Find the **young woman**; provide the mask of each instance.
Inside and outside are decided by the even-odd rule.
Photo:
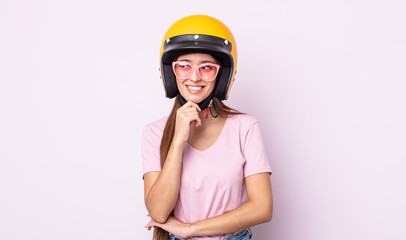
[[[237,60],[237,51],[234,39],[229,29],[217,19],[201,15],[193,15],[182,19],[173,24],[167,32],[162,43],[160,59],[161,77],[167,98],[176,98],[170,115],[145,125],[142,136],[142,149],[145,204],[152,220],[145,226],[149,230],[154,226],[154,240],[174,239],[251,239],[250,227],[271,220],[273,207],[271,182],[270,178],[271,170],[262,139],[260,127],[257,119],[227,106],[221,101],[227,99],[235,76]]]

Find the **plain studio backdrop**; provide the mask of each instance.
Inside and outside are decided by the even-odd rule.
[[[176,20],[191,14],[206,14],[220,19],[232,30],[237,42],[239,59],[236,80],[225,104],[259,118],[273,173],[274,213],[272,221],[253,228],[254,240],[276,240],[406,239],[405,223],[406,111],[406,16],[405,1],[363,0],[328,1],[324,0],[228,1],[139,1],[121,0],[109,1],[83,0],[63,1],[41,0],[37,1],[1,0],[0,5],[0,240],[151,239],[151,233],[143,228],[149,219],[144,204],[140,146],[142,128],[146,124],[169,114],[174,100],[165,98],[158,67],[160,45],[165,32]]]

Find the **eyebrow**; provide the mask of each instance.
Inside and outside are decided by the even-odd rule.
[[[217,63],[210,60],[205,60],[200,62],[201,63],[212,63],[217,64]],[[176,61],[181,61],[192,62],[188,59],[181,59],[179,60]]]

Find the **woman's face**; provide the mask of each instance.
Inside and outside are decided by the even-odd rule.
[[[193,72],[188,79],[180,79],[176,76],[176,82],[180,93],[187,101],[191,101],[197,104],[201,102],[210,95],[214,88],[216,83],[216,78],[212,81],[206,81],[202,80],[197,71],[193,69]],[[181,55],[174,61],[181,62],[185,62],[189,63],[193,66],[196,67],[204,63],[208,63],[217,64],[215,58],[209,54],[201,53],[192,53],[188,54]]]

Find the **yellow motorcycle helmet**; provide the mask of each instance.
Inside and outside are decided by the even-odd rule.
[[[231,32],[226,25],[217,19],[206,15],[192,15],[183,18],[175,22],[167,31],[162,41],[160,53],[160,70],[161,78],[167,98],[172,98],[179,95],[181,106],[186,102],[180,94],[177,87],[175,76],[172,69],[172,63],[177,56],[188,53],[206,53],[210,54],[220,62],[221,66],[216,82],[216,86],[211,95],[200,104],[201,109],[204,109],[212,99],[217,98],[220,100],[227,100],[230,90],[233,84],[236,72],[237,60],[237,50],[235,40]]]

